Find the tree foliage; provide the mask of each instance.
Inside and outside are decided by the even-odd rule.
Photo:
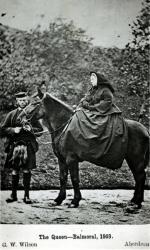
[[[149,48],[150,26],[150,0],[144,0],[142,4],[142,8],[139,14],[136,18],[132,25],[128,24],[131,28],[133,37],[132,41],[125,46],[127,47],[123,50],[122,57],[122,62],[120,66],[120,72],[121,76],[125,79],[127,87],[128,93],[130,95],[134,95],[139,99],[141,103],[141,107],[139,112],[141,115],[145,113],[145,116],[149,117],[148,116],[146,108],[149,98]]]
[[[0,110],[9,110],[13,108],[15,104],[14,95],[17,91],[24,90],[28,90],[29,94],[33,94],[38,86],[44,81],[49,92],[72,105],[77,104],[87,90],[89,83],[89,71],[94,70],[104,74],[114,85],[116,92],[116,96],[117,102],[125,115],[129,118],[138,119],[140,106],[145,105],[145,100],[148,100],[149,93],[148,88],[148,55],[149,51],[148,38],[148,30],[149,0],[145,0],[140,13],[136,20],[131,27],[133,35],[133,41],[127,45],[123,51],[117,48],[101,48],[92,44],[92,39],[88,37],[83,29],[75,27],[73,22],[66,22],[62,19],[58,19],[49,24],[49,29],[42,31],[39,26],[35,29],[28,32],[13,29],[6,26],[0,25],[0,58],[1,62],[0,69]],[[144,115],[147,116],[147,110]]]
[[[74,104],[78,103],[88,87],[89,79],[89,71],[94,69],[112,76],[113,74],[113,68],[111,58],[109,58],[109,50],[105,50],[92,46],[92,39],[88,37],[83,29],[75,27],[72,21],[68,23],[64,22],[62,19],[58,19],[48,25],[50,26],[47,30],[41,31],[40,26],[29,32],[20,31],[3,26],[4,33],[11,48],[11,54],[3,57],[0,70],[0,79],[1,87],[0,91],[1,109],[12,109],[14,105],[14,95],[16,91],[27,90],[32,94],[35,90],[36,86],[40,85],[42,81],[45,81],[48,91],[65,101],[69,102],[70,104]],[[5,40],[1,36],[1,40],[5,45]]]
[[[133,37],[130,43],[127,44],[124,49],[120,50],[117,54],[112,54],[113,56],[112,61],[115,69],[117,69],[115,73],[115,77],[112,81],[116,80],[116,87],[117,91],[118,103],[124,112],[125,117],[141,121],[141,122],[147,126],[149,126],[149,43],[150,29],[149,25],[150,9],[150,0],[144,0],[141,7],[142,7],[140,12],[133,24],[128,24],[131,28],[132,33]]]
[[[5,29],[2,25],[1,23],[0,25],[0,39],[1,37],[0,42],[0,61],[2,61],[4,57],[8,57],[8,56],[11,52],[11,45],[7,36],[7,34]]]

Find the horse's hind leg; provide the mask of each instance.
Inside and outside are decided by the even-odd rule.
[[[138,156],[133,160],[128,158],[126,159],[129,166],[133,174],[135,181],[135,190],[134,195],[131,201],[133,203],[139,206],[138,207],[139,209],[141,206],[141,204],[144,199],[144,188],[146,176],[144,162],[144,157],[142,160],[142,157]]]
[[[56,205],[60,205],[62,202],[66,197],[66,189],[67,181],[68,173],[68,169],[67,165],[63,162],[59,160],[57,161],[59,161],[59,165],[60,179],[60,190],[58,196],[54,201],[56,204]]]

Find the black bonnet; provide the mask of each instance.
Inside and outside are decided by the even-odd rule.
[[[97,83],[98,88],[100,86],[107,86],[112,92],[113,93],[114,93],[114,89],[111,83],[107,80],[103,74],[98,73],[94,71],[92,71],[91,70],[90,75],[93,73],[96,74],[98,82]]]

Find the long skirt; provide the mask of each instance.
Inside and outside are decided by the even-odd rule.
[[[91,111],[79,110],[73,116],[70,122],[66,128],[63,135],[60,141],[61,149],[66,158],[68,153],[72,152],[79,161],[85,161],[83,160],[89,161],[98,165],[106,167],[113,169],[119,168],[123,161],[127,148],[127,128],[124,119],[120,113],[116,113],[109,115],[103,116],[98,113],[92,113]]]

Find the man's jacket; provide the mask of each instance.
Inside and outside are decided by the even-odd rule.
[[[30,124],[32,128],[32,130],[31,131],[27,131],[23,129],[23,125],[21,121],[18,118],[18,117],[22,111],[18,108],[8,113],[5,120],[1,126],[1,133],[2,137],[6,137],[7,139],[5,145],[5,152],[11,157],[12,152],[11,152],[16,144],[21,141],[24,144],[28,146],[32,149],[33,154],[37,152],[38,148],[38,144],[36,140],[36,136],[35,133],[40,132],[44,129],[42,127],[38,120],[34,119],[31,119]],[[21,131],[17,134],[16,132],[15,134],[15,128],[18,127],[22,127]]]

